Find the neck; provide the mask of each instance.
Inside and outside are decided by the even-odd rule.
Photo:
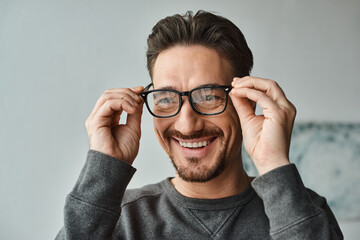
[[[250,185],[251,179],[244,170],[242,165],[242,161],[236,161],[236,163],[228,166],[220,175],[213,179],[205,183],[187,182],[182,179],[177,175],[171,181],[177,191],[186,197],[206,199],[215,199],[227,197],[242,193]]]

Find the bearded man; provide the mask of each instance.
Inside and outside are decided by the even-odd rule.
[[[343,239],[342,234],[335,218],[324,198],[304,187],[296,167],[289,160],[289,147],[296,110],[275,81],[249,76],[254,59],[241,31],[229,20],[211,13],[200,11],[194,15],[190,12],[165,18],[156,24],[148,38],[147,64],[152,82],[146,87],[123,88],[107,90],[99,99],[86,122],[90,143],[90,148],[85,165],[74,188],[67,198],[65,208],[65,223],[56,239]],[[152,115],[155,133],[160,144],[169,156],[176,170],[176,176],[139,189],[126,189],[135,171],[131,165],[137,156],[141,131],[141,117],[144,104]],[[259,173],[258,178],[249,177],[243,169],[241,153],[242,143],[252,159]],[[119,124],[120,116],[124,110],[128,114],[126,124]],[[255,115],[256,103],[264,110],[262,115]]]

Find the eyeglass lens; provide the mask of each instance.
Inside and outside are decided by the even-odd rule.
[[[204,88],[198,89],[194,91],[191,93],[191,97],[193,105],[199,112],[207,114],[211,114],[215,113],[220,112],[224,109],[226,101],[226,94],[224,90],[225,89],[213,87],[211,88]]]
[[[201,88],[191,91],[191,99],[193,107],[199,112],[205,114],[215,114],[223,111],[226,105],[226,93],[223,88],[215,87],[204,87],[206,88]],[[174,115],[180,109],[181,95],[174,91],[165,91],[161,90],[149,93],[147,97],[147,102],[149,106],[149,110],[151,110],[154,115],[164,117]]]
[[[149,107],[149,108],[153,113],[154,115],[161,116],[170,116],[174,114],[178,111],[180,103],[180,95],[175,92],[171,91],[154,91],[156,92],[152,92],[147,96],[147,100]]]

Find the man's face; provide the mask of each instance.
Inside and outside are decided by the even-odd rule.
[[[194,182],[205,182],[214,178],[223,172],[224,169],[231,168],[235,161],[241,161],[241,132],[239,118],[230,100],[224,113],[212,116],[201,115],[195,112],[191,107],[187,97],[183,97],[183,104],[180,112],[176,116],[168,118],[154,118],[154,127],[156,135],[160,143],[171,159],[176,169],[179,176],[184,180]],[[156,60],[153,71],[153,81],[155,89],[168,88],[172,88],[179,91],[188,91],[199,86],[212,84],[219,85],[230,85],[233,77],[230,65],[228,61],[220,56],[215,50],[197,45],[191,46],[176,46],[161,52]],[[206,145],[201,147],[198,145]]]

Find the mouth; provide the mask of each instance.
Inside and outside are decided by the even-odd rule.
[[[211,159],[216,153],[218,149],[217,148],[221,147],[223,143],[224,135],[223,131],[220,129],[215,127],[209,128],[199,130],[187,135],[185,135],[178,131],[169,129],[164,132],[164,137],[169,144],[169,151],[171,155],[175,154],[174,158],[176,156],[182,158],[188,159],[186,160],[197,158],[205,158]]]
[[[199,158],[203,157],[209,153],[212,149],[212,145],[213,145],[217,138],[218,137],[205,137],[207,138],[193,139],[182,139],[172,138],[173,140],[179,148],[179,149],[185,157],[192,157]]]
[[[213,139],[201,141],[197,140],[189,141],[184,141],[178,140],[176,139],[181,146],[186,148],[193,149],[201,148],[205,147],[211,143],[215,138],[211,138]]]

